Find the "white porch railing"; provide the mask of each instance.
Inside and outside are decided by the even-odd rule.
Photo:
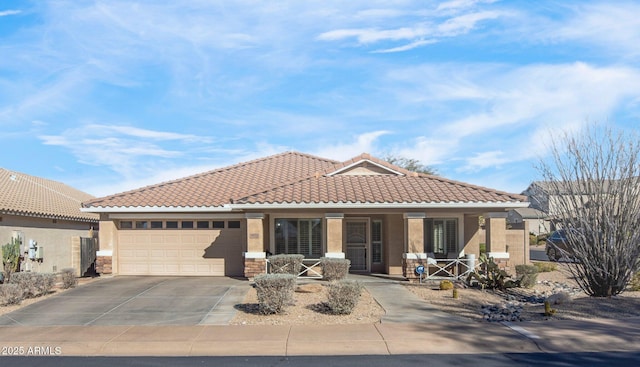
[[[427,257],[427,265],[424,266],[425,270],[424,275],[426,279],[450,279],[452,278],[458,280],[465,279],[471,273],[480,267],[481,264],[474,258],[439,259]]]
[[[320,268],[321,260],[319,259],[308,259],[306,258],[302,260],[302,264],[300,272],[297,275],[298,278],[313,279],[323,279],[323,275],[316,270]],[[267,262],[266,273],[274,273],[273,269],[273,264],[267,258]],[[287,264],[279,269],[275,269],[277,273],[281,273],[284,268],[290,266]]]

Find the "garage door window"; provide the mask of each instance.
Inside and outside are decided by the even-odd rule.
[[[177,229],[178,227],[178,221],[166,221],[166,228],[169,229]]]
[[[228,221],[228,228],[232,228],[236,229],[240,228],[240,221]]]
[[[223,221],[213,221],[213,228],[216,229],[224,229],[225,227],[225,222]]]
[[[133,222],[131,221],[120,221],[120,229],[132,229],[133,227]]]
[[[194,228],[194,224],[193,221],[182,221],[181,224],[182,224],[181,228],[184,229],[192,229]]]

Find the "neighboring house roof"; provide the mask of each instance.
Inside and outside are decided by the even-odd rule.
[[[5,169],[0,167],[0,214],[7,214],[81,221],[98,222],[99,216],[95,214],[87,213],[80,211],[81,203],[95,197],[62,183]]]
[[[141,210],[153,208],[201,208],[209,210],[222,209],[247,209],[267,206],[292,207],[298,206],[338,207],[342,205],[393,204],[404,206],[434,204],[477,206],[485,205],[520,206],[526,202],[526,197],[507,193],[433,176],[411,172],[366,154],[361,155],[342,163],[297,152],[287,152],[177,180],[89,201],[83,205],[89,210],[99,212],[105,209],[126,209]]]
[[[548,219],[548,215],[542,211],[532,208],[518,208],[512,210],[517,213],[522,219]]]
[[[533,181],[530,185],[523,193],[524,194],[531,193],[532,189],[535,187],[547,194],[552,193],[561,195],[581,193],[582,194],[589,194],[593,187],[602,188],[604,192],[608,192],[612,184],[616,182],[615,180],[605,180],[603,183],[587,187],[583,181],[579,182],[575,181],[560,182],[544,181]]]

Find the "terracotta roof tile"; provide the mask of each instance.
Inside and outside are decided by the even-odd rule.
[[[80,208],[83,201],[90,200],[93,196],[73,188],[62,183],[0,168],[0,213],[73,220],[97,222],[99,215],[81,212]]]
[[[526,202],[526,197],[519,195],[506,193],[486,188],[427,175],[411,176],[374,175],[368,176],[336,176],[313,177],[246,197],[236,201],[236,203],[251,204],[300,203],[398,203],[475,203],[482,202],[501,203]]]
[[[436,176],[414,173],[365,154],[343,162],[339,162],[296,152],[288,152],[215,170],[192,176],[90,201],[83,205],[87,207],[99,208],[118,207],[219,207],[229,204],[330,203],[476,203],[480,202],[503,203],[526,202],[526,197],[446,179]],[[341,171],[363,160],[374,163],[391,171],[387,174],[355,175],[341,175]]]
[[[337,166],[340,162],[296,152],[287,152],[218,169],[180,179],[146,187],[85,202],[84,207],[219,207],[230,203],[234,200],[260,191],[266,188],[278,186],[304,178]]]

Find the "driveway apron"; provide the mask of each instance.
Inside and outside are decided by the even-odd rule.
[[[228,278],[206,277],[124,277],[124,276],[98,280],[25,307],[0,317],[0,325],[25,325],[42,326],[65,325],[193,325],[204,324],[208,325],[227,324],[236,312],[233,305],[241,303],[249,287],[247,282]]]

